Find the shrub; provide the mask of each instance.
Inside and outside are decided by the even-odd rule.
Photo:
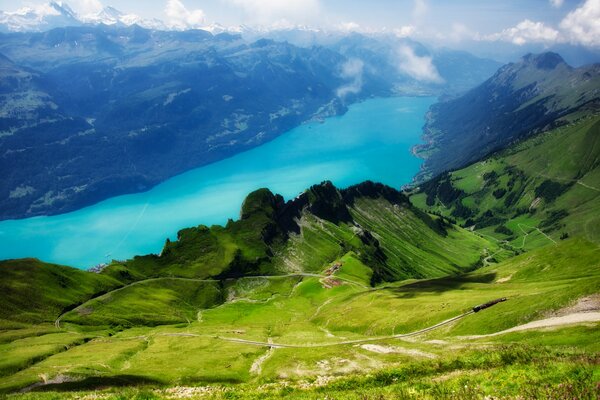
[[[498,199],[502,198],[506,193],[507,192],[506,189],[501,188],[493,191],[493,193],[492,193],[495,198]]]
[[[510,236],[513,234],[513,231],[504,225],[500,225],[495,228],[494,232]]]
[[[552,202],[561,195],[568,190],[571,185],[569,184],[563,184],[549,180],[546,180],[535,189],[535,193],[536,197],[540,197],[548,202]]]

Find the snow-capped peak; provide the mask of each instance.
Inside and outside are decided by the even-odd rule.
[[[126,14],[113,7],[108,6],[96,13],[84,15],[79,15],[72,10],[65,2],[59,1],[52,1],[42,5],[21,8],[13,12],[8,12],[0,11],[0,32],[41,31],[49,30],[57,27],[76,26],[87,24],[123,25],[128,26],[136,24],[149,29],[166,29],[165,24],[158,20],[145,20],[134,14]]]
[[[75,13],[67,4],[57,1],[52,1],[46,4],[27,7],[24,7],[12,12],[8,12],[0,11],[0,31],[39,31],[51,29],[64,26],[76,26],[81,24]]]
[[[113,7],[108,6],[96,13],[85,15],[80,17],[81,20],[86,23],[98,24],[103,23],[101,24],[112,25],[122,23],[122,20],[126,15],[120,11]]]

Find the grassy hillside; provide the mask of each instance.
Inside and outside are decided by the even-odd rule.
[[[598,246],[583,239],[568,239],[555,246],[539,250],[460,276],[385,284],[374,289],[367,286],[369,269],[350,253],[343,257],[341,268],[328,277],[304,276],[245,278],[229,281],[224,287],[227,296],[226,303],[204,310],[206,304],[196,303],[197,318],[181,324],[131,327],[117,332],[89,325],[64,324],[60,331],[26,335],[3,346],[5,375],[0,381],[0,391],[10,391],[40,382],[47,382],[22,398],[46,398],[52,394],[34,393],[38,390],[82,390],[120,386],[146,386],[152,396],[170,398],[164,385],[209,386],[206,390],[217,398],[229,398],[226,393],[241,388],[233,385],[245,385],[248,398],[276,397],[287,394],[316,398],[326,390],[342,398],[352,398],[349,389],[371,395],[393,396],[396,389],[413,390],[413,397],[431,390],[454,390],[467,384],[472,387],[472,399],[487,395],[515,395],[524,389],[537,390],[525,377],[533,376],[547,384],[552,393],[562,390],[559,384],[572,379],[578,392],[594,390],[594,378],[598,373],[593,354],[597,354],[600,337],[597,327],[564,328],[540,334],[528,331],[468,339],[466,335],[485,335],[554,315],[581,298],[600,292],[600,252]],[[461,314],[476,304],[506,296],[508,301],[433,331],[405,340],[392,339],[389,335],[412,332]],[[128,302],[119,302],[117,298],[125,295],[116,291],[113,301],[96,309],[103,317],[132,314]],[[120,389],[121,394],[143,395],[145,390]],[[299,348],[268,348],[267,343],[293,345]],[[512,375],[516,380],[513,385],[499,386],[501,381]],[[381,339],[360,343],[337,344],[374,337]],[[57,343],[68,350],[52,352]],[[265,342],[259,346],[243,340]],[[539,369],[540,363],[546,363],[549,368]],[[21,329],[3,333],[16,335]]]
[[[569,116],[561,128],[534,137],[469,167],[443,175],[414,191],[410,196],[371,181],[341,191],[328,182],[314,186],[289,203],[263,188],[247,196],[238,219],[223,226],[201,226],[180,231],[176,242],[167,241],[160,255],[148,255],[113,263],[97,274],[43,263],[33,259],[1,262],[0,392],[16,399],[87,398],[175,399],[180,398],[353,398],[357,399],[428,398],[472,399],[487,398],[599,398],[600,234],[597,230],[600,118],[588,112]],[[476,313],[470,312],[474,306],[502,297],[508,300]]]
[[[113,289],[121,285],[119,281],[111,277],[94,274],[68,267],[45,263],[34,259],[16,260],[0,261],[0,291],[1,295],[0,314],[0,326],[10,326],[22,322],[29,323],[33,322],[54,321],[63,311],[96,295]]]
[[[100,326],[104,325],[113,326],[151,325],[171,324],[183,322],[189,322],[198,318],[198,310],[209,308],[222,302],[223,298],[218,281],[207,281],[191,280],[180,278],[160,278],[158,279],[141,281],[98,297],[84,303],[62,317],[60,322]]]
[[[321,274],[335,263],[342,265],[346,261],[359,263],[369,269],[360,276],[369,278],[368,282],[361,279],[366,286],[410,278],[438,277],[472,269],[482,264],[482,259],[498,245],[414,208],[405,196],[391,188],[369,182],[340,191],[328,182],[313,187],[289,203],[265,189],[255,191],[245,199],[239,221],[229,221],[226,226],[188,228],[179,232],[177,241],[167,241],[160,255],[139,256],[124,262],[115,262],[97,274],[43,263],[34,260],[18,260],[3,262],[0,266],[2,277],[2,317],[6,324],[34,322],[67,322],[103,326],[157,325],[195,320],[198,309],[210,308],[223,302],[227,295],[222,285],[228,280],[249,276],[265,276],[299,274]]]
[[[327,181],[309,189],[297,198],[286,203],[281,196],[272,194],[268,189],[262,189],[251,193],[242,205],[241,218],[237,221],[229,221],[226,226],[199,227],[180,230],[177,242],[167,241],[160,255],[140,256],[122,263],[116,261],[101,273],[131,282],[143,279],[162,277],[176,277],[200,279],[215,277],[219,279],[261,275],[277,275],[302,272],[320,272],[329,264],[350,251],[373,270],[372,283],[402,279],[433,277],[474,268],[491,248],[497,245],[414,208],[405,196],[392,188],[368,182],[340,191]]]
[[[550,244],[570,236],[580,236],[600,244],[600,117],[596,114],[571,114],[562,121],[567,124],[527,140],[463,169],[442,175],[420,187],[411,197],[413,204],[428,211],[435,212],[453,219],[463,226],[471,227],[484,236],[508,242],[513,249],[527,250]]]
[[[548,52],[536,55],[528,54],[517,62],[508,64],[499,69],[494,76],[479,86],[456,98],[447,99],[432,106],[427,116],[424,139],[426,143],[415,148],[416,152],[426,160],[418,179],[423,181],[446,171],[457,169],[474,162],[494,151],[505,148],[515,141],[526,138],[561,124],[560,118],[579,110],[591,107],[598,110],[600,79],[600,65],[596,64],[573,68],[565,63],[561,56],[555,53]]]

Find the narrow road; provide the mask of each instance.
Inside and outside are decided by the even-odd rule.
[[[600,192],[600,189],[597,188],[586,184],[581,181],[577,181],[577,185],[578,184],[589,189]]]

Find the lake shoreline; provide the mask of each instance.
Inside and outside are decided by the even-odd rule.
[[[174,238],[178,230],[190,226],[224,224],[229,219],[237,218],[242,200],[250,192],[264,186],[290,200],[313,184],[330,179],[337,187],[345,187],[367,180],[377,181],[398,188],[410,182],[419,169],[422,161],[413,156],[410,149],[420,141],[425,114],[436,98],[392,97],[370,99],[351,105],[346,113],[318,121],[309,122],[291,130],[262,145],[209,165],[183,173],[164,182],[145,192],[114,197],[71,213],[0,222],[0,240],[7,244],[0,252],[0,259],[34,257],[50,262],[78,267],[84,269],[116,259],[124,259],[141,254],[158,253],[167,238]]]

